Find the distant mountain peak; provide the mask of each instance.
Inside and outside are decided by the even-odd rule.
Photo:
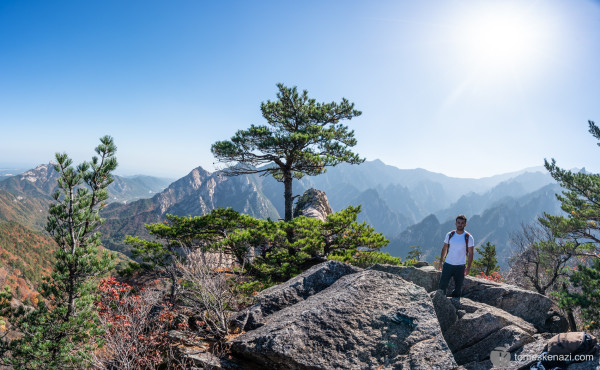
[[[420,222],[427,225],[439,225],[439,221],[437,217],[433,214],[431,214],[427,216]]]
[[[47,164],[41,164],[34,168],[22,173],[18,176],[21,181],[27,181],[31,183],[35,183],[41,186],[50,182],[55,182],[58,177],[58,173],[54,170],[54,164],[51,162]]]
[[[47,163],[49,164],[41,164],[34,168],[24,172],[20,175],[21,177],[32,176],[36,176],[39,174],[47,174],[49,170],[50,171],[54,171],[53,164],[51,163]]]
[[[202,173],[200,174],[207,175],[211,175],[211,173],[203,168],[202,166],[199,166],[195,168],[189,173],[195,172]]]
[[[59,174],[54,168],[55,162],[50,162],[46,164],[41,164],[18,175],[3,179],[0,184],[0,188],[16,195],[49,199],[57,188],[57,181]],[[149,195],[163,190],[172,181],[168,179],[162,179],[149,176],[143,176],[127,178],[114,175],[114,181],[109,187],[109,192],[110,196],[109,201],[114,202],[130,201],[136,199],[145,198]]]

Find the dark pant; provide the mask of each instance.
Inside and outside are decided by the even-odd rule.
[[[455,288],[451,295],[453,297],[460,297],[462,289],[464,278],[465,265],[453,265],[446,263],[443,264],[442,272],[439,283],[438,288],[446,292],[451,278],[455,279],[454,280],[454,284]]]

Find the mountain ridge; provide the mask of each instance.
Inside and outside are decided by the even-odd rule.
[[[470,221],[490,210],[509,204],[516,208],[515,198],[535,193],[541,187],[553,182],[549,174],[541,173],[540,168],[527,169],[480,179],[459,179],[421,169],[401,170],[377,160],[366,162],[358,166],[345,164],[331,168],[323,175],[294,180],[294,196],[301,195],[308,187],[325,191],[335,212],[350,205],[362,204],[362,211],[358,221],[366,221],[393,241],[389,249],[393,255],[404,257],[404,245],[398,242],[398,236],[410,228],[420,224],[432,214],[436,214],[437,224],[444,224],[458,213],[468,214]],[[148,236],[144,224],[164,221],[167,213],[183,216],[197,216],[205,214],[217,207],[231,207],[240,212],[261,218],[279,219],[283,212],[283,185],[270,176],[247,175],[227,177],[220,171],[210,172],[199,166],[185,176],[170,183],[166,188],[152,196],[125,202],[113,202],[101,212],[106,221],[102,227],[103,241],[109,248],[121,251],[127,250],[122,241],[126,235]],[[51,171],[48,165],[41,165],[18,176],[0,182],[0,210],[0,219],[14,219],[38,230],[43,228],[46,216],[35,214],[47,212],[51,192],[56,183],[56,172]],[[445,179],[450,182],[434,182],[432,178]],[[486,217],[492,217],[493,212],[488,212]],[[144,179],[143,174],[133,178]],[[116,177],[115,183],[119,184],[120,177]],[[457,184],[462,185],[457,193]]]
[[[513,251],[513,246],[511,242],[512,235],[519,232],[522,224],[534,222],[545,212],[552,214],[557,214],[561,213],[560,204],[554,195],[562,190],[558,184],[548,184],[542,188],[529,194],[517,198],[509,197],[495,206],[487,209],[480,214],[468,216],[467,230],[474,236],[476,247],[488,241],[496,245],[498,263],[504,271],[509,266],[509,258]],[[435,214],[431,214],[420,222],[409,227],[391,241],[383,250],[395,256],[405,257],[408,253],[411,245],[417,245],[421,247],[424,259],[430,261],[440,254],[445,234],[454,228],[454,219],[439,221]]]
[[[105,218],[105,223],[100,229],[103,236],[103,241],[109,248],[127,253],[128,249],[122,242],[126,235],[150,236],[142,225],[163,221],[167,213],[182,216],[198,216],[203,215],[218,207],[231,207],[239,212],[248,214],[254,217],[278,219],[279,214],[268,198],[263,195],[260,187],[261,183],[251,176],[246,175],[233,177],[227,177],[218,171],[211,173],[198,166],[187,175],[169,185],[165,190],[149,199],[142,199],[126,204],[120,204],[114,203],[107,206],[100,214]]]
[[[127,204],[112,204],[102,212],[107,221],[102,233],[106,235],[108,245],[119,250],[125,248],[121,241],[127,235],[137,235],[148,236],[143,227],[144,224],[163,221],[167,213],[183,216],[196,216],[206,214],[216,207],[231,207],[240,212],[261,218],[278,219],[283,212],[283,185],[272,178],[255,175],[246,175],[227,177],[220,171],[210,172],[198,166],[187,175],[169,185],[167,189],[150,199],[140,200]],[[343,176],[339,176],[339,168],[335,167],[323,175],[294,180],[294,195],[299,195],[311,187],[325,191],[335,212],[350,205],[362,204],[362,211],[359,215],[359,222],[366,221],[389,238],[393,239],[408,227],[417,223],[429,214],[454,214],[454,210],[445,208],[440,211],[441,205],[448,204],[447,184],[432,182],[424,178],[412,178],[413,189],[391,178],[387,183],[378,180],[376,176],[388,176],[385,172],[375,176],[376,171],[394,169],[379,161],[356,166],[347,165],[341,169]],[[507,192],[515,191],[518,197],[553,181],[549,175],[524,170],[485,179],[486,183],[472,186],[460,189],[463,194],[469,191],[474,195],[463,195],[464,199],[474,198],[485,204],[470,216],[484,212],[487,208],[496,206],[494,202],[511,201],[511,197],[504,199],[503,195]],[[485,189],[488,193],[478,194],[473,192],[477,189]],[[366,182],[376,184],[374,188],[366,187]],[[454,202],[453,207],[461,207],[460,202]],[[429,175],[425,169],[416,172]],[[343,182],[344,175],[348,178],[347,182]],[[361,168],[366,170],[361,174]],[[398,256],[404,255],[391,253]]]
[[[45,164],[41,164],[33,168],[16,175],[1,179],[0,182],[0,189],[22,196],[28,196],[41,197],[51,199],[51,195],[57,188],[58,173],[54,170],[52,162]],[[126,202],[147,197],[149,195],[157,193],[161,191],[169,185],[172,181],[171,179],[152,177],[153,176],[141,175],[123,177],[115,175],[113,183],[108,187],[109,195],[109,202]]]

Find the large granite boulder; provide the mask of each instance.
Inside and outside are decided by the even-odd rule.
[[[293,217],[297,217],[301,215],[312,218],[316,218],[322,221],[326,220],[327,216],[333,212],[330,206],[325,192],[311,188],[304,192],[304,193],[298,200],[294,208]]]
[[[522,289],[512,285],[493,282],[483,279],[466,276],[464,282],[462,296],[469,299],[502,309],[511,314],[520,317],[543,331],[549,330],[566,331],[564,327],[565,321],[560,319],[554,312],[550,312],[553,303],[550,298],[534,292]],[[420,268],[376,264],[370,269],[393,273],[424,288],[429,292],[436,291],[441,273],[431,266]],[[453,289],[453,281],[449,289]]]
[[[441,332],[431,300],[424,289],[397,276],[379,271],[366,270],[341,277],[327,288],[292,305],[277,311],[266,317],[263,326],[240,335],[230,342],[233,355],[237,358],[241,357],[260,367],[278,369],[364,369],[368,368],[387,369],[450,369],[457,366]]]
[[[422,287],[428,292],[436,291],[438,286],[439,280],[441,273],[432,266],[427,266],[419,268],[411,266],[410,267],[390,265],[381,264],[377,264],[369,268],[371,269],[391,273],[399,276],[406,280]]]
[[[245,368],[304,369],[357,368],[433,368],[444,369],[448,368],[475,369],[505,368],[506,363],[498,367],[492,354],[499,353],[512,356],[510,368],[527,365],[515,358],[520,354],[539,354],[541,345],[549,338],[546,328],[561,329],[564,318],[549,310],[551,301],[546,297],[508,285],[467,277],[462,299],[447,298],[445,293],[437,289],[440,273],[431,266],[411,267],[377,265],[365,270],[335,261],[327,261],[280,285],[267,289],[257,296],[257,304],[238,314],[233,321],[245,332],[230,341],[233,361]]]
[[[465,286],[463,290],[463,296],[472,300],[483,303],[502,309],[531,323],[540,328],[546,326],[551,314],[549,313],[553,305],[552,301],[549,297],[530,291],[506,284],[492,282],[484,279],[468,277],[465,280]]]
[[[536,332],[535,326],[498,308],[464,298],[460,299],[446,298],[441,290],[431,294],[433,302],[443,335],[458,364],[463,364],[475,361],[480,362],[490,357],[490,353],[497,347],[505,346],[508,352],[513,351],[534,340],[532,335]]]
[[[265,317],[284,308],[295,304],[327,288],[343,276],[361,271],[362,269],[335,260],[331,260],[314,266],[303,273],[279,285],[274,286],[263,291],[256,297],[257,303],[246,310],[235,315],[231,320],[231,325],[236,328],[246,331],[254,329],[264,324]]]
[[[457,311],[456,307],[452,304],[451,300],[446,297],[441,290],[433,292],[430,295],[441,329],[443,333],[447,331],[458,319]]]
[[[456,370],[486,370],[490,369],[513,370],[529,370],[531,365],[537,362],[536,360],[544,350],[548,340],[556,334],[550,333],[533,334],[534,341],[526,344],[516,350],[512,351],[508,345],[498,346],[493,350],[503,352],[508,356],[503,359],[497,356],[493,359],[489,359],[482,361],[474,361],[461,366]],[[576,363],[569,364],[564,368],[568,370],[579,370],[596,369],[600,368],[600,350],[597,349],[592,360]]]
[[[479,341],[466,348],[455,352],[454,357],[458,364],[463,364],[475,361],[479,361],[485,359],[489,359],[493,350],[499,347],[505,347],[507,352],[514,351],[522,347],[526,344],[535,340],[531,335],[515,325],[509,325],[491,333],[491,334]]]

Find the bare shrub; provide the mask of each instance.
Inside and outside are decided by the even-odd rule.
[[[555,237],[550,229],[539,223],[522,225],[522,231],[512,236],[512,241],[517,247],[517,251],[511,259],[511,268],[507,277],[508,282],[525,288],[534,290],[540,294],[550,296],[556,302],[555,292],[568,289],[569,284],[569,270],[574,266],[576,262],[580,262],[588,256],[587,252],[580,248],[580,244],[576,241],[570,241]],[[576,312],[571,308],[567,308],[562,311],[566,314],[570,330],[576,330],[577,326]]]
[[[177,265],[184,281],[181,297],[185,305],[192,309],[197,317],[202,321],[200,325],[205,332],[216,339],[225,338],[229,333],[229,316],[237,305],[238,300],[233,285],[240,280],[240,276],[233,272],[230,261],[223,260],[223,256],[219,253],[215,253],[199,251],[195,251],[188,254],[185,262]]]
[[[551,291],[556,291],[568,276],[568,267],[574,263],[576,258],[582,254],[578,249],[578,244],[555,237],[550,230],[539,223],[523,224],[520,232],[512,235],[511,241],[518,249],[511,259],[511,269],[507,277],[509,282],[519,286],[534,290],[541,294],[546,295]]]

